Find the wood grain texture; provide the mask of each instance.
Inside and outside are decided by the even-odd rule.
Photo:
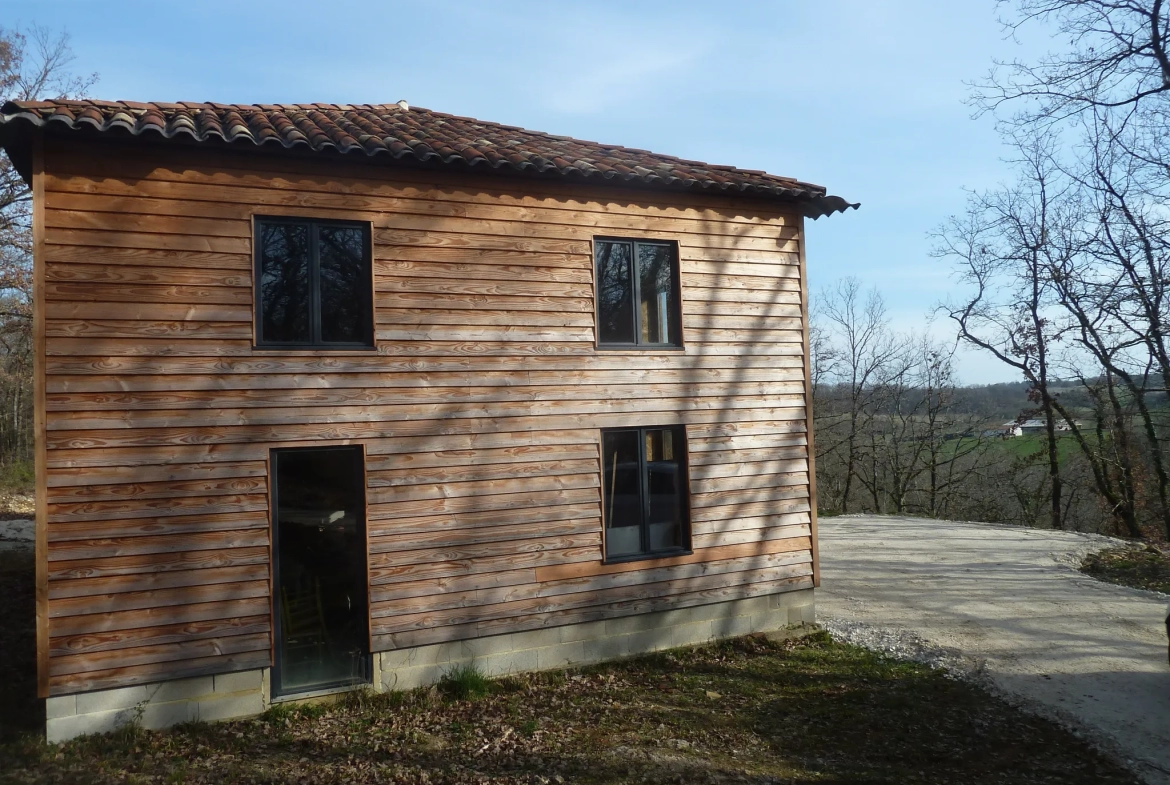
[[[41,687],[45,694],[63,694],[271,664],[270,448],[359,444],[365,451],[371,642],[378,650],[539,628],[806,588],[817,579],[807,379],[807,304],[802,219],[784,205],[734,197],[654,192],[406,169],[371,162],[52,139],[41,187],[38,269],[38,576],[44,584]],[[260,350],[253,347],[252,225],[257,214],[369,221],[372,228],[376,347],[369,351]],[[693,552],[618,565],[603,561],[599,428],[676,424],[687,425]],[[592,240],[598,236],[644,237],[678,242],[685,351],[599,351],[595,346]]]
[[[50,693],[50,586],[48,538],[47,476],[47,446],[46,369],[47,347],[45,296],[46,267],[45,256],[46,238],[45,153],[43,140],[38,136],[34,142],[32,179],[34,276],[33,295],[33,364],[35,499],[35,615],[37,650],[37,691],[40,698],[48,697]]]

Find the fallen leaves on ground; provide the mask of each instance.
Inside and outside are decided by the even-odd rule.
[[[1170,594],[1170,553],[1155,544],[1125,546],[1107,549],[1088,555],[1082,562],[1081,571],[1100,580],[1126,586]]]
[[[576,670],[538,673],[494,680],[487,696],[463,701],[432,687],[405,693],[352,692],[336,703],[276,707],[259,718],[228,723],[188,725],[160,733],[135,730],[48,747],[29,738],[0,748],[0,779],[22,783],[90,782],[97,783],[410,783],[432,785],[451,783],[804,783],[1134,783],[1132,776],[1057,726],[1014,709],[981,689],[920,665],[894,661],[868,651],[836,643],[822,632],[783,644],[750,637]]]

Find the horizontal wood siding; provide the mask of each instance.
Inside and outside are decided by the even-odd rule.
[[[383,650],[756,596],[813,585],[799,218],[754,201],[398,169],[383,164],[48,140],[43,188],[44,466],[49,687],[53,695],[271,663],[268,450],[275,446],[363,444],[366,449],[372,645]],[[377,347],[373,352],[274,351],[252,349],[252,221],[254,213],[372,221]],[[602,560],[599,428],[686,423],[689,441],[693,555],[608,566]],[[680,247],[685,351],[599,351],[595,348],[592,241],[596,234],[676,240]]]

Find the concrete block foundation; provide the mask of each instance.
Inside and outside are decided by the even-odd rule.
[[[471,664],[489,677],[576,666],[755,633],[770,633],[815,622],[813,589],[537,630],[375,653],[372,686],[377,691],[407,690],[433,683],[455,668]],[[271,705],[270,670],[265,668],[218,675],[194,677],[144,685],[47,698],[46,705],[46,740],[52,744],[85,734],[109,732],[136,721],[145,729],[159,729],[185,722],[235,719],[259,714]]]

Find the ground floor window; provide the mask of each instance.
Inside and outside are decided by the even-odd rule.
[[[686,436],[683,426],[603,430],[602,434],[603,468],[603,508],[607,560],[621,560],[684,551],[689,548],[688,484],[686,474]]]
[[[276,652],[273,686],[273,695],[295,694],[370,681],[370,673],[364,453],[360,447],[275,449],[272,453]]]

